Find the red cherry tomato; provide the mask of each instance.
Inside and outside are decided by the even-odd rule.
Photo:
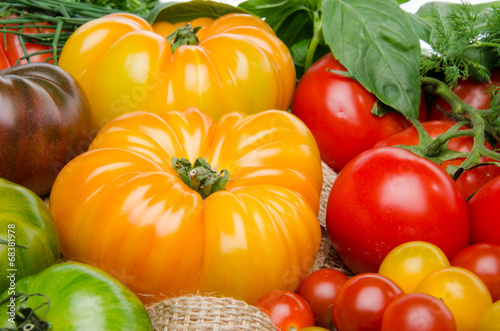
[[[474,168],[463,173],[456,182],[465,198],[469,197],[481,187],[492,179],[500,174],[500,167],[493,165],[487,165]],[[391,146],[398,145],[417,145],[419,141],[417,130],[413,126],[391,136],[385,138],[376,143],[375,147]],[[449,129],[456,123],[451,121],[428,121],[422,123],[424,128],[432,138],[435,138]],[[469,136],[452,138],[448,143],[447,147],[451,150],[463,152],[470,152],[474,144],[473,138]],[[440,165],[445,171],[448,165],[460,165],[465,159],[465,157],[442,162]],[[486,148],[492,149],[491,145],[485,141]],[[483,157],[480,162],[486,162],[490,159]]]
[[[274,290],[264,295],[254,302],[254,306],[258,308],[263,312],[268,315],[276,327],[276,331],[291,331],[315,325],[313,313],[305,300],[297,294],[293,292],[284,290]]]
[[[394,147],[373,148],[359,155],[348,163],[341,171],[333,184],[327,205],[326,225],[333,246],[346,265],[356,274],[364,272],[377,272],[382,261],[389,252],[400,244],[411,241],[425,241],[438,246],[449,259],[467,245],[469,240],[469,224],[466,203],[456,184],[449,175],[434,163],[403,149]]]
[[[331,328],[333,324],[332,315],[332,308],[336,297],[341,287],[348,281],[349,277],[337,270],[333,269],[321,269],[309,274],[305,279],[304,278],[295,292],[303,298],[304,298],[310,307],[316,320],[316,325],[327,328]]]
[[[500,300],[500,244],[478,243],[467,247],[458,252],[452,259],[450,262],[452,266],[458,266],[469,270],[476,274],[486,285],[492,297],[493,302]]]
[[[500,177],[499,175],[478,190],[474,196],[468,201],[467,207],[469,212],[470,224],[470,244],[485,243],[491,243],[500,245],[500,212],[499,214],[498,209],[500,198]]]
[[[493,69],[490,78],[492,82],[476,82],[471,78],[464,80],[460,80],[452,90],[459,98],[468,104],[478,109],[489,109],[490,96],[486,93],[488,89],[491,89],[491,85],[500,86],[500,70]],[[438,109],[441,109],[445,112],[450,113],[451,108],[447,102],[440,98],[438,98],[429,110],[428,120],[450,120],[450,118]]]
[[[339,292],[333,306],[333,320],[338,331],[380,331],[383,316],[385,311],[391,302],[404,293],[400,287],[386,277],[375,273],[364,273],[353,277],[346,282]]]
[[[311,66],[300,79],[296,88],[292,105],[292,112],[306,124],[313,134],[318,144],[322,158],[337,173],[350,159],[373,146],[379,140],[404,129],[410,125],[401,114],[394,112],[380,117],[370,114],[377,101],[376,97],[355,80],[327,70],[328,69],[342,71],[347,71],[330,53],[324,56]]]
[[[451,312],[444,302],[428,294],[420,293],[409,293],[398,297],[388,306],[383,316],[381,331],[456,331],[457,328],[455,320]]]

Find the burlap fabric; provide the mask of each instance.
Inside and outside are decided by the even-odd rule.
[[[150,315],[151,321],[153,326],[156,331],[196,331],[209,330],[220,331],[241,330],[274,331],[275,327],[268,316],[255,307],[237,299],[223,297],[197,296],[193,295],[174,298],[156,303],[147,308]]]

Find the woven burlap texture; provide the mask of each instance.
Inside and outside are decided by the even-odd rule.
[[[239,330],[274,331],[275,327],[268,316],[260,311],[259,309],[242,301],[227,297],[193,296],[182,296],[159,302],[147,307],[154,330],[159,331],[200,331],[205,330],[222,331]]]

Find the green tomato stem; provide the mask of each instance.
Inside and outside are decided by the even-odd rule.
[[[199,193],[204,200],[210,195],[216,192],[224,189],[229,180],[229,173],[225,169],[218,173],[212,169],[209,163],[201,157],[196,160],[193,165],[185,158],[179,159],[175,157],[172,160],[172,166],[182,181],[193,190]]]
[[[323,37],[321,16],[315,11],[313,22],[313,30],[314,28],[313,36],[310,42],[306,56],[304,70],[305,72],[313,64],[314,60],[314,56],[317,48]]]

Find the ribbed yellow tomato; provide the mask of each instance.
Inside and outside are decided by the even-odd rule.
[[[144,110],[160,113],[166,110],[180,109],[192,106],[201,109],[216,119],[228,112],[237,111],[249,114],[269,109],[288,109],[295,86],[295,69],[289,50],[266,23],[259,18],[248,14],[226,14],[215,20],[208,18],[200,18],[190,22],[193,27],[203,27],[197,32],[198,42],[194,36],[190,43],[173,49],[166,36],[184,23],[171,24],[164,22],[155,23],[154,27],[144,20],[131,14],[112,14],[91,21],[77,29],[67,41],[61,53],[59,65],[71,74],[82,84],[91,104],[94,128],[98,128],[114,117],[131,111]]]
[[[321,233],[317,217],[322,182],[321,159],[313,136],[303,123],[287,111],[271,110],[252,115],[237,113],[226,114],[217,123],[208,115],[194,108],[181,111],[172,111],[160,115],[142,111],[125,114],[107,123],[96,137],[89,150],[66,165],[57,178],[50,196],[50,207],[60,235],[62,252],[66,257],[98,266],[116,277],[141,296],[144,302],[156,301],[164,297],[197,292],[228,295],[251,302],[273,289],[295,290],[299,283],[309,272],[319,249]],[[195,161],[201,156],[213,167],[221,171],[209,173],[220,179],[229,179],[225,188],[214,192],[204,199],[194,190],[195,180],[201,180],[200,192],[212,185],[199,169],[181,173],[179,164]],[[186,174],[192,182],[185,183],[182,178]]]

